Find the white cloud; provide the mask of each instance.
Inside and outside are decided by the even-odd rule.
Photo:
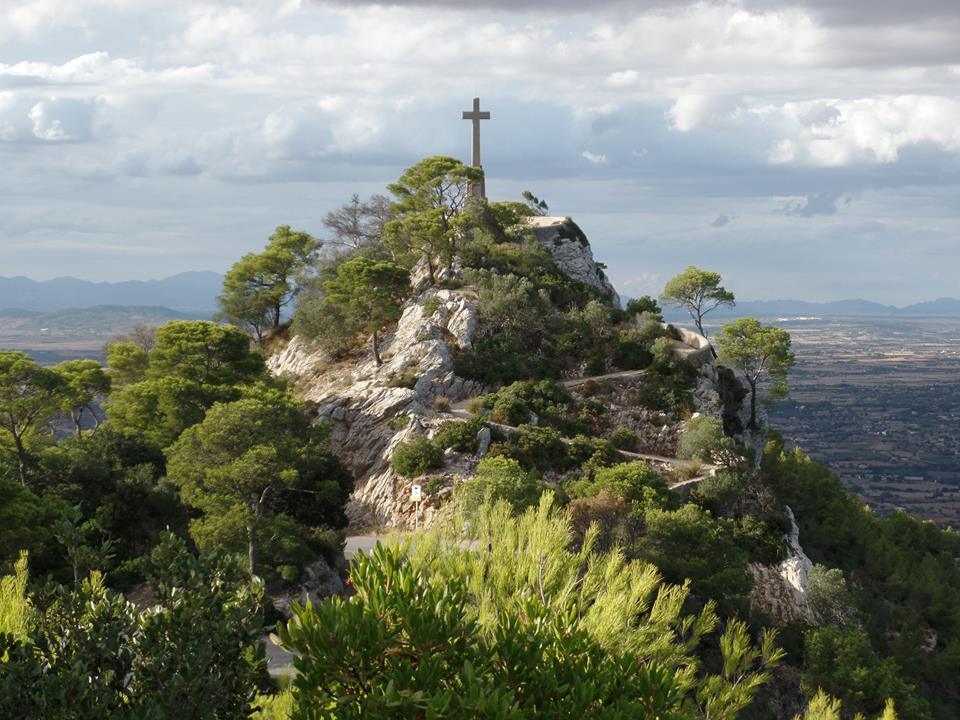
[[[626,70],[611,73],[604,82],[605,86],[615,89],[630,87],[637,84],[641,74],[635,70]]]
[[[93,139],[95,103],[92,99],[82,99],[52,96],[44,98],[34,98],[9,92],[0,93],[0,141],[6,142],[63,141],[80,141]]]
[[[736,122],[739,105],[736,98],[701,94],[688,94],[678,98],[666,113],[667,118],[672,129],[682,132],[688,132],[704,125],[716,126]]]
[[[49,141],[78,140],[90,138],[92,112],[89,104],[70,99],[51,98],[37,103],[30,110],[28,116],[33,125],[33,134],[36,138]]]
[[[99,187],[127,193],[129,243],[144,243],[142,217],[181,236],[203,221],[208,244],[205,257],[227,261],[236,254],[236,233],[250,232],[250,213],[263,222],[316,223],[340,194],[380,189],[409,162],[429,153],[469,154],[468,128],[458,114],[476,94],[494,114],[484,126],[484,157],[493,195],[554,182],[551,203],[560,212],[611,214],[648,203],[643,221],[610,220],[603,233],[630,248],[640,232],[684,239],[683,252],[726,263],[735,255],[710,256],[703,225],[736,207],[736,220],[723,228],[724,245],[746,231],[763,238],[775,228],[826,226],[861,210],[864,187],[925,188],[912,201],[930,216],[909,217],[909,226],[940,233],[937,217],[955,218],[958,178],[960,49],[956,14],[932,22],[928,11],[895,15],[886,1],[878,22],[837,21],[826,0],[734,0],[730,2],[620,2],[615,10],[564,0],[562,13],[546,0],[488,0],[502,10],[421,4],[247,0],[0,0],[0,197],[0,213],[21,213],[22,188],[43,188],[44,204],[21,223],[40,222],[52,201],[72,199],[71,213],[99,201]],[[856,193],[857,203],[813,224],[784,214],[785,204],[808,213],[838,207],[828,193]],[[339,183],[318,202],[314,184],[334,177]],[[638,272],[625,255],[619,275],[627,279]],[[698,199],[730,194],[691,211]],[[115,213],[97,206],[98,219]],[[232,205],[241,186],[245,202]],[[175,262],[195,264],[187,254]]]
[[[604,165],[608,163],[608,157],[604,154],[598,154],[588,151],[583,151],[580,156],[590,163],[596,165]]]
[[[777,163],[796,163],[833,167],[863,162],[888,164],[896,162],[904,148],[922,144],[929,144],[947,152],[960,152],[960,101],[943,97],[904,95],[892,97],[864,98],[853,100],[829,100],[785,104],[780,111],[794,133],[794,137],[780,139],[771,149],[770,160]]]

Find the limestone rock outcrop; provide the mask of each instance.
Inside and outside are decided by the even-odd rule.
[[[620,307],[620,298],[601,266],[594,259],[590,244],[582,230],[568,217],[534,217],[529,219],[529,224],[540,244],[547,249],[559,269],[570,277],[600,290],[612,301],[615,306]]]
[[[785,510],[791,522],[791,529],[784,537],[788,556],[779,563],[770,565],[752,563],[748,565],[748,569],[755,583],[750,595],[751,603],[769,615],[776,624],[781,626],[796,621],[814,623],[815,619],[807,594],[809,575],[813,563],[806,555],[799,541],[799,530],[792,510],[787,506]]]
[[[353,526],[392,526],[402,522],[398,514],[409,488],[396,477],[389,464],[392,451],[399,443],[437,423],[433,420],[439,398],[455,402],[482,393],[485,387],[454,375],[453,350],[470,347],[477,324],[476,299],[470,290],[429,289],[408,302],[395,330],[383,338],[381,354],[385,363],[378,368],[367,349],[351,360],[333,364],[322,352],[313,352],[297,337],[283,351],[270,358],[268,365],[276,375],[292,375],[300,395],[313,406],[318,420],[329,422],[331,444],[358,480],[346,510]]]

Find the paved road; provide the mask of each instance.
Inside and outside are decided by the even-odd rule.
[[[369,535],[347,536],[344,551],[345,558],[350,561],[359,551],[368,556],[375,546],[380,537]]]
[[[273,643],[268,636],[264,640],[269,674],[274,677],[292,674],[293,670],[293,660],[294,656]],[[347,536],[344,551],[345,558],[349,561],[359,552],[369,555],[380,538],[372,535]]]

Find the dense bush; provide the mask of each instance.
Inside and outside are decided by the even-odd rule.
[[[57,587],[45,601],[24,641],[7,634],[0,636],[0,718],[136,719],[178,717],[188,720],[230,720],[247,717],[258,687],[266,681],[259,612],[263,590],[259,582],[251,582],[244,567],[234,560],[216,556],[198,560],[188,552],[183,542],[167,535],[149,557],[146,570],[155,594],[153,608],[141,612],[104,586],[100,573],[94,573],[75,588]]]
[[[572,498],[568,506],[574,535],[578,542],[583,542],[589,530],[596,533],[595,547],[597,551],[604,552],[616,547],[625,548],[642,532],[642,514],[624,499],[606,490],[601,490],[595,495]]]
[[[639,298],[630,298],[626,305],[626,313],[631,316],[638,316],[646,314],[650,315],[658,320],[662,320],[662,310],[657,300],[649,296],[643,296]]]
[[[578,622],[572,625],[565,615],[556,613],[535,596],[528,596],[511,611],[502,612],[496,627],[484,633],[470,613],[464,582],[451,578],[438,585],[426,573],[404,560],[403,552],[378,546],[369,559],[359,555],[350,572],[357,594],[347,602],[336,598],[317,607],[295,608],[294,619],[279,633],[284,646],[295,653],[294,718],[332,717],[370,720],[404,717],[458,718],[545,718],[591,716],[599,706],[610,720],[649,716],[668,717],[679,711],[683,698],[681,682],[672,671],[656,663],[643,662],[635,655],[603,648]]]
[[[412,538],[406,554],[413,566],[426,572],[431,586],[438,588],[461,582],[468,589],[466,615],[477,620],[479,635],[499,637],[498,631],[516,627],[512,617],[527,610],[521,598],[536,597],[554,618],[567,617],[567,632],[583,631],[607,650],[609,659],[627,653],[678,672],[685,698],[679,717],[698,716],[733,718],[745,707],[781,654],[773,649],[771,633],[764,633],[763,650],[752,647],[744,624],[729,622],[718,645],[711,635],[718,623],[712,604],[701,605],[698,614],[684,617],[688,589],[662,585],[656,569],[644,563],[627,561],[621,551],[597,551],[595,530],[588,530],[581,544],[571,544],[573,529],[569,511],[556,509],[549,493],[542,496],[539,505],[518,516],[505,503],[477,508],[467,526],[461,517],[444,518],[427,532]],[[711,674],[695,659],[694,652],[704,642],[717,654],[718,675]],[[595,708],[586,717],[602,717]],[[536,674],[529,681],[537,685]],[[645,710],[638,717],[650,717]]]
[[[526,469],[544,471],[552,469],[562,469],[567,467],[568,463],[567,447],[564,443],[559,431],[546,427],[522,425],[504,441],[492,444],[489,451],[490,456],[502,456],[509,457],[517,461]]]
[[[926,702],[916,697],[916,689],[904,680],[902,672],[893,658],[881,658],[873,649],[867,636],[859,629],[842,629],[823,627],[809,630],[804,638],[803,690],[811,697],[821,690],[842,699],[845,711],[875,714],[883,711],[887,698],[893,698],[900,715],[905,718],[929,719],[931,715]]]
[[[452,448],[459,452],[474,452],[477,447],[477,435],[485,425],[483,418],[472,418],[467,421],[451,421],[444,424],[438,432],[433,441],[434,445],[442,450]]]
[[[709,513],[693,504],[688,503],[677,509],[648,508],[644,514],[645,532],[635,543],[632,550],[637,556],[655,564],[669,581],[678,582],[689,579],[695,592],[705,597],[725,599],[745,595],[751,589],[751,581],[746,571],[748,556],[734,541],[732,522],[712,518]]]
[[[632,503],[661,505],[665,503],[669,497],[666,482],[644,461],[622,463],[597,469],[592,478],[579,480],[571,484],[569,494],[574,497],[591,497],[606,493]]]
[[[439,468],[443,466],[443,449],[438,447],[423,437],[417,437],[412,440],[399,444],[394,450],[391,461],[394,471],[403,476],[414,477],[424,474],[431,470]]]
[[[582,467],[585,475],[589,477],[600,468],[607,467],[623,462],[624,458],[611,442],[605,439],[588,437],[584,435],[578,435],[572,439],[568,447],[568,457],[571,465]]]
[[[656,410],[671,411],[689,410],[695,381],[695,371],[689,363],[678,360],[674,354],[672,341],[664,336],[654,341],[651,351],[653,358],[643,382],[639,396],[640,402],[645,406]]]
[[[730,461],[733,455],[733,442],[724,434],[722,421],[711,417],[701,416],[692,418],[685,424],[681,433],[677,449],[677,456],[686,459],[696,459],[704,462],[725,463]]]
[[[499,456],[488,456],[478,464],[475,477],[464,482],[458,489],[458,494],[466,508],[473,509],[485,502],[505,501],[516,511],[520,511],[536,503],[543,489],[543,484],[536,475],[526,470],[515,459]]]
[[[638,434],[633,430],[629,428],[624,428],[620,427],[610,437],[611,444],[617,449],[630,451],[635,450],[639,442]]]

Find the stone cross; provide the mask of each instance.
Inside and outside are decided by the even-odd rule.
[[[462,117],[472,121],[472,166],[478,168],[482,169],[480,154],[480,121],[490,119],[491,116],[489,111],[480,111],[480,98],[473,98],[473,111],[464,111]],[[485,198],[485,182],[481,179],[480,183],[475,183],[471,188],[471,195],[478,197]]]

